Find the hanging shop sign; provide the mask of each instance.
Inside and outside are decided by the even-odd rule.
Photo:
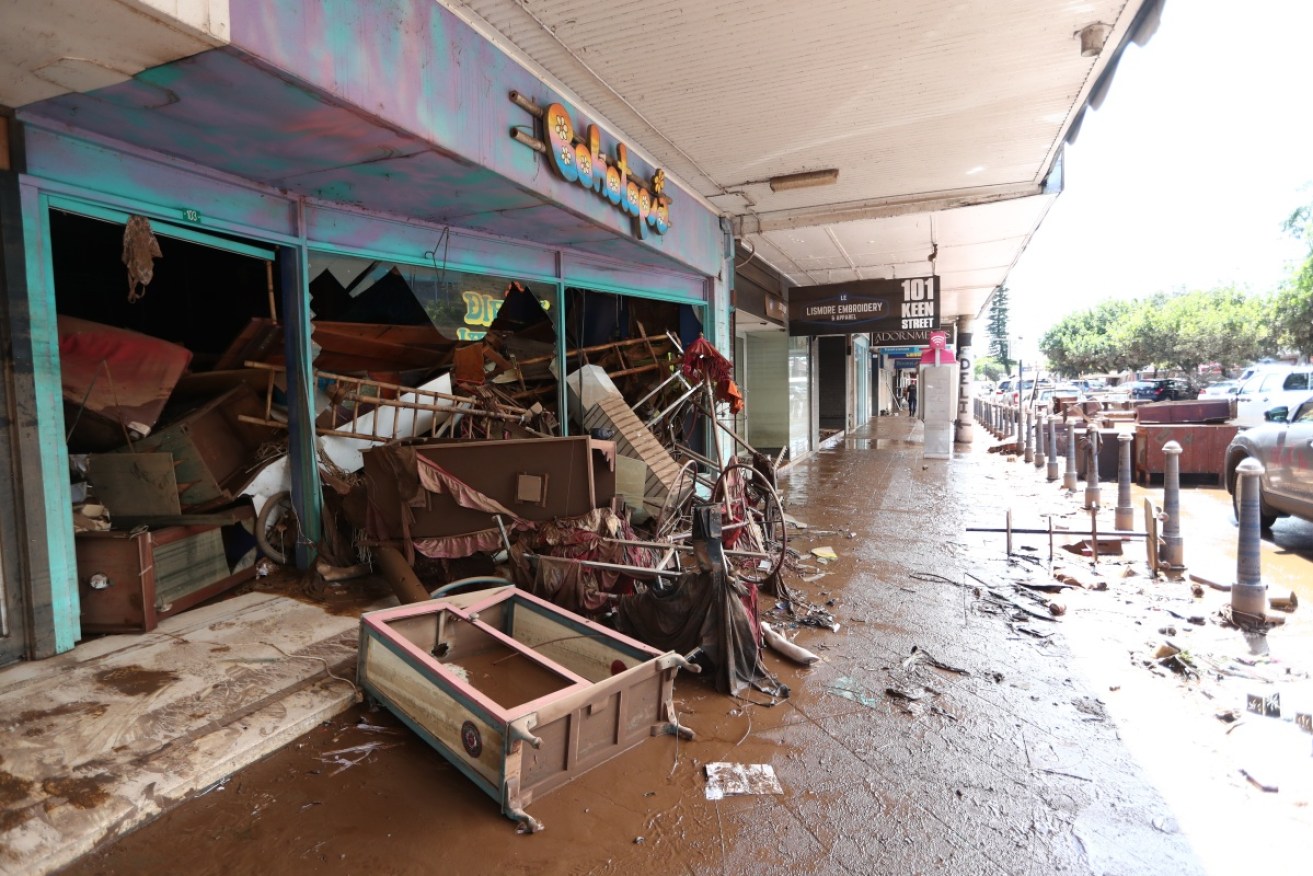
[[[819,335],[871,333],[872,346],[924,344],[929,341],[931,331],[938,327],[940,315],[938,276],[902,279],[872,280],[791,288],[789,296],[789,335]]]
[[[541,138],[537,140],[517,135],[517,129],[512,129],[511,135],[516,140],[544,153],[557,174],[567,182],[572,182],[595,194],[632,218],[635,236],[643,240],[651,231],[663,236],[670,228],[670,198],[664,193],[665,173],[658,168],[650,181],[643,180],[630,166],[627,146],[620,142],[615,143],[614,154],[609,156],[601,149],[601,129],[593,123],[577,129],[569,113],[561,103],[553,103],[541,110],[515,91],[509,96],[514,103],[539,117],[542,125]]]

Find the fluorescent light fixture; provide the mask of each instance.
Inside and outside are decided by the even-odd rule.
[[[837,168],[804,172],[786,175],[771,177],[768,181],[771,190],[777,192],[781,191],[834,184],[837,180],[839,173]]]

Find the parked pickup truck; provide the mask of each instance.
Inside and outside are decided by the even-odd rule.
[[[1264,416],[1267,411],[1278,406],[1284,406],[1293,412],[1313,390],[1313,365],[1266,367],[1258,370],[1243,382],[1236,394],[1237,404],[1236,424],[1243,428],[1260,425],[1266,422]]]

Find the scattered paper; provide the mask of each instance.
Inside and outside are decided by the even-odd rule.
[[[752,795],[783,794],[783,790],[771,764],[746,764],[722,762],[707,763],[705,767],[707,779],[706,800],[718,800],[728,796]]]
[[[826,546],[816,547],[811,549],[810,553],[820,559],[829,560],[835,560],[839,557],[832,547]]]

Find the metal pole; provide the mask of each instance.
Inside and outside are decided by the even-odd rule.
[[[1016,441],[1015,454],[1021,455],[1025,442],[1023,428],[1023,423],[1022,412],[1019,404],[1012,409],[1011,414],[1014,418]]]
[[[1047,455],[1046,442],[1044,427],[1045,416],[1036,410],[1034,418],[1034,425],[1036,449],[1034,460],[1035,469],[1041,469],[1045,468]]]
[[[1129,530],[1134,528],[1134,510],[1131,495],[1132,443],[1134,439],[1131,434],[1124,432],[1118,435],[1119,447],[1118,498],[1115,513],[1115,528],[1119,530]]]
[[[1101,492],[1098,464],[1100,436],[1097,428],[1087,427],[1086,433],[1089,455],[1086,476],[1086,486],[1084,504],[1084,509],[1096,509],[1100,506]]]
[[[1059,477],[1058,462],[1058,448],[1056,430],[1056,417],[1050,416],[1047,420],[1049,453],[1046,476],[1049,482],[1057,481]]]
[[[1170,568],[1183,568],[1183,541],[1180,524],[1180,487],[1179,482],[1181,446],[1175,441],[1170,441],[1162,448],[1165,459],[1163,511],[1165,516],[1162,541],[1163,545],[1160,555],[1162,563]]]
[[[1033,462],[1034,456],[1034,448],[1033,443],[1034,435],[1031,427],[1032,419],[1032,411],[1030,406],[1021,401],[1024,419],[1024,432],[1023,430],[1025,444],[1024,451],[1024,462],[1029,463]]]
[[[1237,555],[1237,576],[1231,592],[1233,611],[1263,619],[1266,615],[1266,588],[1261,577],[1261,477],[1265,469],[1256,459],[1246,458],[1236,468],[1237,481],[1235,487],[1239,499],[1239,537]]]
[[[1067,443],[1063,485],[1064,489],[1074,493],[1078,489],[1077,477],[1077,464],[1075,430],[1074,423],[1068,421],[1064,423]]]

